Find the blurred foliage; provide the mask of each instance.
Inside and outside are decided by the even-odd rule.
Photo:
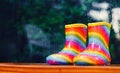
[[[87,12],[91,9],[91,3],[95,1],[99,2],[103,2],[105,1],[113,5],[110,6],[114,7],[119,6],[119,1],[115,0],[116,1],[112,0],[2,0],[0,3],[0,8],[1,12],[0,17],[1,15],[0,20],[1,20],[0,23],[2,29],[11,28],[13,27],[18,30],[15,31],[19,34],[19,36],[27,37],[25,36],[25,32],[23,27],[27,24],[31,24],[35,25],[40,28],[47,34],[47,32],[50,37],[50,40],[51,44],[55,47],[60,45],[60,47],[58,47],[55,49],[52,48],[50,49],[51,53],[59,51],[63,46],[64,44],[64,38],[65,40],[64,33],[64,25],[74,23],[84,23],[86,24],[90,22],[95,22],[91,18],[87,16]],[[111,32],[110,45],[110,50],[112,57],[112,63],[120,63],[120,55],[118,55],[120,51],[120,47],[119,46],[120,41],[116,39],[115,38],[113,29]],[[42,51],[40,50],[46,48],[37,47],[37,46],[34,48],[42,48],[38,50]],[[44,51],[44,52],[40,52],[46,54],[45,56],[49,55]],[[20,58],[24,58],[26,57],[21,57],[20,55]],[[24,46],[24,48],[25,50],[26,46]],[[36,56],[40,57],[37,55],[36,55]],[[25,52],[26,54],[26,52],[24,49]]]

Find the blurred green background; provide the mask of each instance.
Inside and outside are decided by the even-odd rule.
[[[0,62],[31,62],[44,63],[46,58],[49,54],[55,53],[59,51],[63,48],[65,41],[65,36],[64,31],[65,27],[63,27],[67,24],[76,23],[83,23],[87,25],[87,24],[91,22],[102,21],[100,20],[95,20],[91,18],[88,14],[88,13],[92,8],[93,10],[92,3],[95,2],[99,3],[106,2],[109,4],[109,8],[106,10],[110,11],[109,16],[109,22],[113,21],[112,20],[112,8],[119,7],[120,7],[120,1],[118,0],[1,0],[0,3]],[[111,31],[110,40],[109,48],[110,46],[110,52],[112,59],[112,64],[119,64],[120,62],[120,41],[119,39],[115,37],[115,33],[112,27]],[[102,10],[99,8],[95,9],[98,10]]]

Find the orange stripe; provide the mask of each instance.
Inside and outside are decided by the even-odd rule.
[[[69,32],[74,31],[79,33],[86,37],[87,32],[88,31],[84,29],[86,28],[77,27],[72,29],[70,28],[65,29],[65,32]]]

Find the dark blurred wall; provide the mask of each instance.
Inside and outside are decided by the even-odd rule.
[[[3,1],[0,1],[0,62],[9,62],[7,61],[12,62],[18,61],[16,60],[19,59],[20,55],[22,55],[24,53],[24,49],[23,49],[25,45],[26,41],[25,43],[25,37],[18,34],[18,29],[14,26],[16,26],[17,19],[16,10],[17,7],[16,4],[14,4],[10,3],[5,0],[1,0]],[[19,26],[21,26],[20,24]]]

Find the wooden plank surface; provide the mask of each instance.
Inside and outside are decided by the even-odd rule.
[[[120,66],[118,65],[103,66],[82,66],[68,65],[50,65],[38,63],[29,63],[27,64],[23,63],[25,64],[19,63],[0,63],[0,73],[120,73]]]

